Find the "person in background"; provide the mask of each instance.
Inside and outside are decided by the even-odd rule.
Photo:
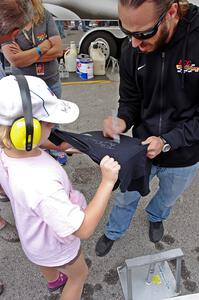
[[[89,30],[89,26],[90,22],[89,20],[80,20],[82,21],[78,20],[75,20],[74,22],[74,26],[70,29],[73,30],[78,30],[80,26],[81,28],[84,32],[85,32]]]
[[[199,152],[199,104],[198,100],[199,94],[199,43],[195,43],[199,38],[199,8],[185,0],[180,1],[170,0],[119,0],[119,22],[121,30],[128,36],[129,43],[123,47],[120,62],[120,96],[117,122],[113,122],[112,117],[108,117],[104,122],[104,136],[112,136],[125,132],[133,126],[133,136],[142,139],[144,144],[148,144],[147,153],[148,158],[152,160],[151,179],[156,175],[159,180],[159,188],[145,209],[148,215],[149,225],[149,240],[155,243],[162,239],[164,232],[163,221],[167,219],[176,201],[190,185],[198,170]],[[98,241],[96,245],[96,255],[105,256],[111,249],[115,240],[119,239],[127,230],[138,205],[141,195],[136,192],[118,193],[107,223],[105,233]]]
[[[14,225],[10,224],[10,223],[0,216],[0,238],[8,242],[18,242],[19,240],[18,234],[16,229]],[[5,202],[9,201],[7,197],[6,197],[4,192],[2,188],[0,186],[0,202]]]
[[[56,25],[60,35],[61,39],[65,38],[66,37],[64,29],[64,20],[55,20]]]
[[[1,44],[10,40],[13,40],[19,32],[21,30],[30,22],[33,16],[33,9],[32,4],[30,0],[1,0],[0,3],[0,10],[1,14],[0,23],[0,44]]]
[[[25,76],[30,92],[33,117],[37,119],[41,127],[41,137],[38,143],[33,144],[32,148],[29,152],[18,146],[17,133],[14,129],[18,118],[24,115],[20,90],[16,78],[12,75],[4,78],[0,81],[1,96],[0,101],[0,141],[1,145],[0,152],[0,181],[4,190],[10,199],[22,247],[29,260],[39,266],[48,283],[48,289],[53,292],[63,286],[61,300],[76,300],[80,299],[83,287],[88,274],[88,270],[83,253],[80,246],[80,239],[87,239],[92,235],[103,215],[108,204],[114,185],[117,180],[120,166],[113,158],[106,156],[102,159],[100,165],[102,177],[98,188],[93,198],[86,207],[85,197],[78,191],[74,190],[65,171],[51,156],[39,147],[47,141],[54,123],[70,123],[76,120],[79,114],[79,110],[76,104],[63,100],[59,100],[49,89],[45,82],[39,78],[31,76]],[[38,128],[33,131],[35,135]],[[17,131],[22,128],[17,127]]]
[[[78,30],[79,29],[80,21],[79,20],[75,20],[74,22],[74,26],[70,29],[73,30]]]
[[[2,67],[5,71],[5,59],[1,49],[1,46],[0,48],[0,59],[1,69]]]
[[[31,75],[40,77],[44,80],[55,95],[59,98],[61,98],[61,82],[59,76],[58,63],[57,58],[63,55],[62,42],[56,25],[51,15],[44,7],[41,0],[31,0],[33,5],[34,15],[32,19],[17,35],[12,41],[2,45],[2,50],[5,57],[11,65],[11,70],[13,74],[21,73],[24,75]],[[62,164],[64,165],[67,160],[67,156],[65,152],[58,152],[49,150],[50,154]]]
[[[83,20],[81,21],[82,25],[82,29],[85,33],[86,32],[89,30],[89,26],[90,22],[89,20]]]
[[[33,15],[33,11],[32,4],[29,0],[0,0],[0,11],[1,15],[0,22],[0,44],[14,39],[21,29],[23,29],[25,25],[31,21]],[[17,232],[14,226],[13,226],[6,221],[0,216],[0,235],[6,240],[11,242],[15,241],[19,241]],[[0,62],[0,79],[4,77],[5,73]],[[0,279],[0,295],[2,294],[4,289],[4,284]],[[1,188],[1,199],[7,198]]]

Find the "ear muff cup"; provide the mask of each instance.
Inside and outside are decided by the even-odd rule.
[[[12,124],[10,132],[10,139],[14,147],[18,150],[26,150],[26,125],[24,117],[18,119]],[[39,144],[41,136],[41,126],[39,121],[35,118],[33,118],[33,136],[32,149],[36,147]]]

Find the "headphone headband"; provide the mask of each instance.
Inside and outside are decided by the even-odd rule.
[[[17,81],[19,86],[22,102],[24,117],[26,128],[26,151],[30,151],[32,150],[33,140],[33,132],[34,134],[33,124],[32,105],[30,92],[29,88],[28,83],[24,75],[15,75]]]

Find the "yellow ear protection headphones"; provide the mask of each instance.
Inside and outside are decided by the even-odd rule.
[[[28,83],[24,75],[17,75],[15,76],[19,86],[22,102],[23,112],[24,116],[21,117],[14,121],[11,127],[10,134],[10,139],[14,147],[18,150],[23,150],[30,151],[38,145],[40,140],[41,134],[41,127],[40,123],[37,119],[33,117],[32,112],[32,105],[30,92],[29,88]]]

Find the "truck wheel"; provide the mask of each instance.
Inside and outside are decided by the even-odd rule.
[[[111,56],[117,58],[117,43],[113,36],[110,34],[106,32],[96,31],[98,32],[94,32],[85,37],[80,47],[80,53],[89,54],[89,49],[91,42],[95,42],[97,43],[99,48],[101,49],[104,54],[106,58],[106,60]]]

